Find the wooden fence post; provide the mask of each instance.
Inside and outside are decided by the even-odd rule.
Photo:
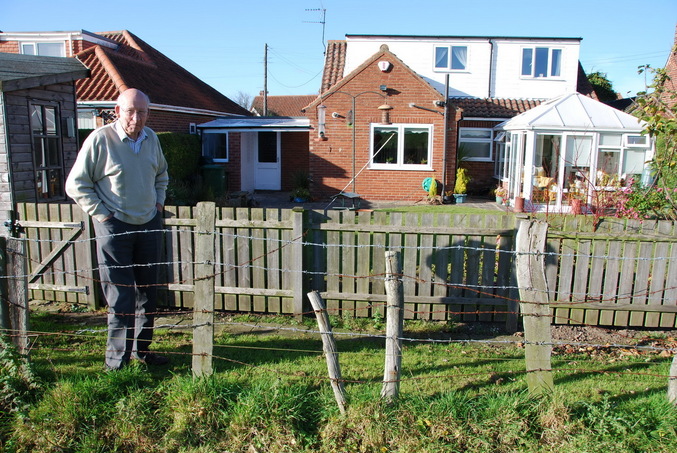
[[[398,252],[385,251],[385,267],[386,271],[385,286],[387,300],[386,315],[386,335],[384,380],[381,393],[381,397],[391,402],[398,397],[401,368],[402,354],[402,345],[404,294],[401,276],[402,269]]]
[[[668,392],[668,401],[672,403],[677,406],[677,351],[673,358],[673,360],[669,371]]]
[[[3,236],[0,236],[0,333],[5,334],[10,328],[8,294],[7,285],[8,287],[7,278],[7,251],[6,253],[7,238]]]
[[[215,294],[215,229],[216,207],[215,202],[199,202],[196,207],[195,254],[194,277],[195,293],[194,302],[193,325],[194,323],[192,365],[193,375],[197,377],[211,375],[213,371],[214,300]]]
[[[29,308],[26,246],[24,241],[14,238],[2,238],[4,243],[0,247],[3,255],[2,260],[3,267],[1,271],[3,276],[8,277],[3,285],[7,293],[3,292],[3,308],[0,312],[3,318],[0,322],[0,327],[9,329],[9,335],[19,354],[28,357],[29,347],[28,341],[29,321]]]
[[[340,413],[345,414],[346,410],[345,390],[341,378],[341,374],[337,351],[328,316],[325,305],[318,292],[314,291],[307,294],[316,315],[317,322],[322,336],[323,348],[327,364],[330,379],[335,398],[339,407]]]
[[[544,255],[548,224],[540,221],[521,221],[516,237],[516,273],[520,296],[520,303],[525,333],[525,355],[528,387],[530,392],[538,393],[554,389],[551,367],[552,339],[551,329],[550,312],[544,266]]]
[[[301,317],[304,311],[303,304],[304,289],[303,241],[303,225],[304,209],[300,207],[294,207],[291,212],[292,220],[292,243],[290,243],[292,260],[289,264],[289,270],[291,273],[289,281],[292,283],[293,303],[293,309],[295,317]]]

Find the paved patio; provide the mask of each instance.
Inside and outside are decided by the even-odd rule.
[[[301,203],[292,201],[290,192],[268,191],[255,191],[251,197],[255,207],[276,208],[280,208],[289,209],[299,205],[305,209],[315,210],[352,208],[352,202],[348,199],[343,200],[339,199],[335,200],[328,199],[315,200]],[[424,196],[419,199],[415,199],[399,201],[374,201],[360,200],[356,206],[360,209],[379,209],[406,206],[413,206],[428,205]],[[506,212],[508,208],[497,204],[494,200],[487,197],[475,196],[469,196],[463,206],[468,207],[496,210]]]

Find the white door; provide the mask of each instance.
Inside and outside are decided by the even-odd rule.
[[[256,190],[281,190],[281,184],[280,145],[281,137],[279,132],[259,132],[258,137],[256,165]]]

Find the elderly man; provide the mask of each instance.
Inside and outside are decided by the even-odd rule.
[[[115,110],[118,120],[96,130],[85,140],[66,182],[66,192],[83,210],[93,218],[102,286],[108,305],[108,334],[105,361],[107,370],[116,370],[125,366],[132,359],[151,365],[161,365],[169,362],[166,357],[149,352],[153,331],[153,317],[157,304],[158,267],[162,241],[162,225],[161,214],[169,181],[166,161],[156,134],[145,126],[149,113],[149,98],[137,89],[128,89],[119,96]]]

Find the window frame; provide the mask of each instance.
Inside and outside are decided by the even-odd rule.
[[[46,202],[65,199],[65,184],[66,176],[64,168],[63,145],[63,133],[61,125],[61,114],[59,104],[44,102],[29,102],[29,127],[31,139],[31,156],[33,163],[33,175],[36,200]],[[36,109],[40,110],[41,131],[37,134],[34,126],[33,115]],[[50,128],[45,120],[47,110],[53,110],[53,128]],[[50,162],[50,142],[56,147],[53,151],[57,162]],[[58,180],[54,181],[51,177],[52,172],[57,172]],[[38,152],[42,153],[40,158],[42,165],[38,165]],[[37,141],[41,143],[40,150],[36,145]]]
[[[489,143],[489,157],[465,157],[465,161],[480,162],[494,162],[494,140],[495,136],[493,128],[484,128],[464,127],[460,127],[458,134],[458,143],[459,147],[464,143]],[[477,138],[463,139],[463,132],[468,130],[475,131],[484,131],[489,132],[490,135],[489,138]]]
[[[210,158],[212,162],[217,163],[228,163],[230,159],[230,149],[229,136],[230,132],[226,131],[212,131],[214,132],[202,131],[202,146],[201,153],[202,157]],[[205,138],[210,135],[225,135],[225,157],[210,157],[205,154]]]
[[[563,48],[559,47],[541,46],[525,46],[521,48],[520,78],[537,79],[562,79],[562,74],[563,61],[564,53]],[[545,64],[547,72],[545,75],[534,75],[536,74],[539,50],[547,49],[547,60]],[[529,74],[525,73],[525,64],[526,52],[530,52],[530,61],[528,65],[530,69]],[[553,74],[553,70],[556,66],[558,70],[558,74]],[[556,59],[554,58],[555,54],[559,55]]]
[[[469,52],[469,46],[465,45],[459,45],[450,44],[446,45],[433,45],[433,70],[437,72],[468,72]],[[454,48],[461,48],[465,49],[465,64],[463,68],[453,68],[453,62]],[[443,66],[437,66],[437,53],[438,49],[447,49],[446,64]]]
[[[19,44],[20,53],[25,55],[48,56],[55,56],[53,55],[43,54],[39,52],[40,46],[42,44],[54,44],[59,45],[61,50],[60,55],[55,55],[61,57],[66,57],[66,43],[62,41],[20,41]],[[32,53],[25,53],[24,46],[32,46]]]
[[[432,156],[433,136],[434,126],[430,124],[404,123],[397,123],[386,125],[379,123],[370,123],[370,130],[369,168],[377,170],[408,170],[425,171],[432,170]],[[404,142],[407,129],[426,129],[428,134],[427,145],[427,158],[425,163],[411,164],[413,163],[404,163]],[[397,129],[397,162],[393,163],[382,163],[374,162],[374,155],[375,151],[374,146],[375,132],[378,128]]]

